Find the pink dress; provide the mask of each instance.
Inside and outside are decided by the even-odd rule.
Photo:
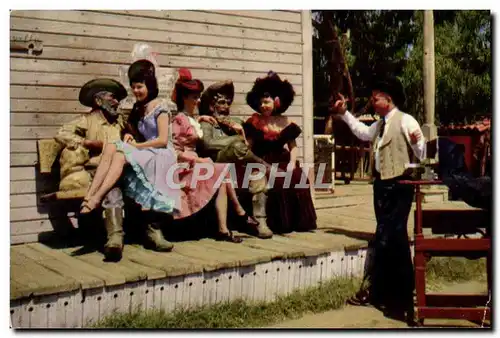
[[[188,117],[185,113],[180,112],[175,115],[172,120],[172,135],[174,147],[178,154],[178,163],[189,162],[191,169],[181,170],[179,173],[180,184],[186,185],[181,189],[180,198],[180,205],[179,212],[174,214],[174,219],[181,219],[193,215],[205,207],[210,202],[217,192],[220,185],[216,185],[217,181],[222,180],[221,175],[225,178],[230,177],[227,168],[227,164],[213,162],[209,164],[213,169],[214,174],[210,177],[202,180],[198,179],[196,183],[191,186],[194,177],[192,168],[193,162],[189,159],[199,158],[195,150],[200,136]],[[201,170],[200,174],[203,175],[205,171]]]

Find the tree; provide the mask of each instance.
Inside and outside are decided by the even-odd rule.
[[[349,37],[345,53],[356,95],[359,99],[356,107],[362,107],[366,99],[370,94],[369,87],[374,77],[388,75],[399,76],[405,86],[407,97],[407,104],[403,109],[414,116],[422,123],[424,118],[423,109],[423,90],[422,69],[423,47],[423,11],[384,11],[380,10],[362,11],[351,11],[313,11],[314,33],[313,40],[314,99],[316,105],[315,116],[327,116],[327,104],[329,96],[329,65],[327,39],[330,21],[337,26],[340,34],[347,33]],[[442,123],[461,122],[492,113],[491,86],[491,15],[490,11],[448,11],[434,11],[435,23],[436,119]]]
[[[346,10],[348,11],[313,11],[313,25],[316,31],[313,38],[314,82],[314,98],[318,108],[316,112],[317,115],[326,115],[326,110],[324,106],[330,95],[328,91],[330,79],[328,69],[330,65],[328,43],[329,21],[339,28],[339,34],[347,33],[349,37],[346,47],[346,58],[354,87],[356,91],[356,96],[360,98],[360,102],[355,105],[362,108],[369,94],[370,85],[374,77],[386,74],[400,73],[405,65],[405,56],[408,45],[413,42],[415,26],[412,20],[415,11],[384,11],[380,10],[366,11]]]
[[[441,15],[441,19],[436,22],[435,30],[436,94],[436,124],[443,124],[469,122],[480,116],[490,115],[492,110],[491,89],[491,14],[487,11],[456,11],[455,15]],[[422,30],[418,30],[416,40],[409,53],[407,62],[403,72],[402,77],[406,90],[409,104],[407,110],[421,122],[424,118],[423,111],[423,91],[422,72],[423,34]],[[423,23],[422,12],[417,12],[415,19],[419,26]]]

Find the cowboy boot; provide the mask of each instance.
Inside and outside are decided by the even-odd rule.
[[[265,192],[262,192],[252,195],[253,216],[257,219],[259,223],[253,230],[255,236],[262,239],[268,239],[273,236],[273,232],[268,228],[266,218],[267,218],[266,213],[266,206],[267,196]]]
[[[107,234],[107,241],[104,247],[104,251],[105,259],[109,261],[120,261],[122,257],[123,247],[123,239],[124,235],[123,226],[123,209],[119,207],[117,208],[110,208],[104,209],[103,214],[105,221],[105,226]]]
[[[158,222],[158,220],[153,219],[154,215],[150,215],[150,220],[146,226],[145,233],[145,240],[144,244],[145,248],[160,252],[170,252],[173,248],[173,244],[167,241],[163,236],[161,229],[161,222]]]

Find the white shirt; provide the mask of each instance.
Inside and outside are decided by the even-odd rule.
[[[421,161],[425,158],[426,145],[426,141],[423,136],[416,144],[412,145],[410,139],[410,134],[418,130],[422,133],[420,126],[413,116],[402,112],[401,126],[402,130],[416,157]],[[377,131],[378,124],[382,122],[382,118],[378,121],[369,126],[361,122],[357,119],[347,110],[346,113],[342,116],[342,120],[347,124],[356,137],[364,141],[372,141]],[[386,134],[385,131],[381,139],[378,135],[375,141],[378,145],[375,152],[375,169],[380,173],[380,162],[379,149]],[[388,130],[389,125],[394,114],[397,110],[397,108],[393,108],[384,118],[386,122],[385,130]]]
[[[196,133],[199,138],[203,138],[203,130],[201,129],[201,125],[195,118],[191,117],[188,113],[184,113],[188,118],[189,122],[193,128],[194,128]]]

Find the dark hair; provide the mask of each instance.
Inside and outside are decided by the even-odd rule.
[[[136,101],[134,104],[128,119],[128,123],[135,129],[131,132],[136,132],[140,120],[144,113],[146,104],[158,97],[159,91],[157,79],[156,80],[154,65],[150,62],[146,60],[140,60],[133,63],[129,68],[128,74],[130,86],[134,83],[144,83],[148,91],[148,95],[144,101]]]

